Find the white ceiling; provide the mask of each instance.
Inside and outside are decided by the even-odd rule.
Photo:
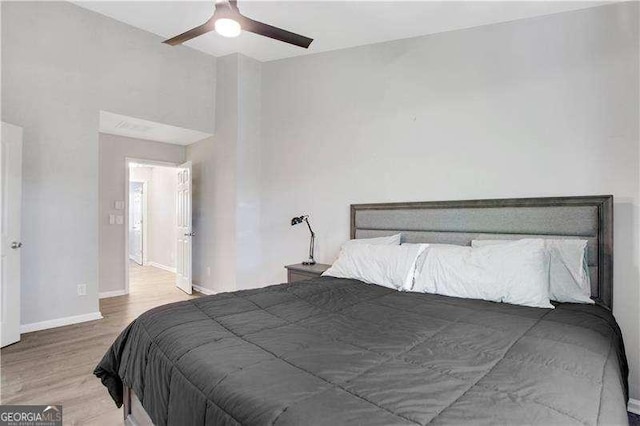
[[[311,37],[315,39],[308,50],[245,32],[235,39],[224,38],[213,32],[194,39],[185,45],[218,57],[238,52],[262,61],[266,61],[430,34],[453,30],[544,15],[602,5],[608,1],[360,1],[248,1],[238,0],[240,12],[251,18]],[[176,35],[203,23],[212,15],[214,0],[204,1],[74,1],[78,5],[166,38]]]
[[[211,134],[141,119],[113,113],[105,111],[100,111],[100,115],[99,132],[116,135],[180,145],[186,146],[212,136]]]

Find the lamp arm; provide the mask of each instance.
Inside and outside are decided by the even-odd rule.
[[[315,238],[315,234],[311,227],[307,217],[305,217],[305,221],[311,234],[309,252],[309,262],[311,262],[311,264],[315,264],[314,254]]]
[[[309,221],[307,220],[309,219],[305,217],[305,219],[304,219],[313,238],[314,236],[315,238],[315,234],[311,227]]]

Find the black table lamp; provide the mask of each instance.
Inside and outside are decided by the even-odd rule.
[[[307,225],[311,235],[310,241],[309,254],[309,259],[301,263],[304,265],[312,265],[316,264],[314,257],[314,252],[315,234],[312,229],[309,223],[308,219],[308,215],[304,215],[299,217],[295,217],[291,219],[291,225],[293,226],[305,222]]]

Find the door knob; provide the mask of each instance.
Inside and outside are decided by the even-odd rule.
[[[18,242],[14,241],[13,243],[12,241],[11,248],[14,249],[18,249],[22,247],[22,243],[20,242]]]

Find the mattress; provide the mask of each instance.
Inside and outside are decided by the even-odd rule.
[[[156,425],[330,425],[351,424],[374,425],[475,424],[626,424],[627,366],[620,330],[609,310],[593,305],[560,304],[551,310],[393,290],[352,280],[324,277],[307,281],[209,296],[154,308],[139,317],[122,332],[95,370],[118,406],[122,405],[123,385],[132,388]]]

